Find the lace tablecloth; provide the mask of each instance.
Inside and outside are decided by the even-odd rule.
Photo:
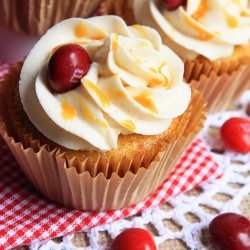
[[[224,121],[230,117],[235,116],[246,117],[245,109],[247,104],[250,100],[250,91],[247,91],[242,97],[238,104],[230,111],[209,116],[201,135],[204,139],[214,158],[224,170],[224,174],[222,178],[213,182],[209,182],[200,187],[178,196],[166,203],[157,207],[144,211],[142,214],[101,226],[85,231],[43,242],[34,242],[28,247],[18,248],[21,249],[46,249],[55,250],[68,249],[73,250],[108,249],[114,237],[123,229],[133,227],[143,227],[150,231],[153,235],[159,250],[164,249],[194,249],[213,249],[210,244],[207,237],[207,225],[216,214],[230,211],[243,214],[250,218],[250,154],[238,154],[225,149],[221,141],[218,129]]]

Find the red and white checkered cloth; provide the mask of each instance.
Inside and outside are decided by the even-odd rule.
[[[181,193],[191,189],[210,179],[219,178],[222,174],[221,170],[216,163],[212,160],[211,156],[204,146],[201,140],[197,139],[191,144],[167,179],[157,191],[152,194],[145,200],[137,204],[120,210],[104,212],[86,212],[64,208],[49,201],[40,195],[26,179],[19,168],[18,165],[5,144],[0,137],[0,249],[28,244],[35,240],[40,240],[49,239],[89,228],[106,223],[110,223],[116,220],[137,214],[145,209],[165,202],[171,198]],[[0,81],[3,74],[8,73],[8,65],[4,64],[0,65]]]
[[[145,209],[165,202],[172,197],[191,189],[210,179],[218,178],[222,174],[220,169],[217,164],[213,161],[200,139],[196,139],[190,146],[162,186],[145,200],[135,205],[120,210],[104,212],[85,212],[64,208],[47,200],[34,190],[33,186],[24,177],[15,160],[2,140],[0,142],[0,249],[8,247],[13,247],[28,244],[35,240],[41,240],[48,239],[60,236],[114,221],[126,217],[134,215]]]

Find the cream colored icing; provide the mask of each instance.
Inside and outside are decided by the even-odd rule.
[[[61,22],[50,29],[33,48],[25,61],[22,69],[19,87],[22,104],[31,121],[46,137],[67,148],[85,150],[97,149],[105,151],[117,147],[118,134],[136,133],[146,135],[150,135],[162,133],[170,126],[172,119],[185,112],[191,97],[190,87],[182,81],[184,66],[180,59],[169,49],[161,43],[160,37],[156,31],[151,28],[143,26],[127,26],[123,20],[114,16],[105,16],[86,19],[72,18]],[[48,86],[46,67],[51,54],[56,47],[68,43],[76,43],[81,45],[88,53],[92,62],[89,71],[81,80],[81,85],[70,91],[61,94],[53,93]]]
[[[181,6],[173,11],[166,10],[161,0],[134,0],[134,12],[137,22],[155,28],[161,34],[163,41],[167,44],[177,53],[183,58],[193,59],[199,55],[202,55],[212,61],[232,55],[236,45],[248,45],[250,37],[250,13],[247,0],[187,0],[186,6]]]

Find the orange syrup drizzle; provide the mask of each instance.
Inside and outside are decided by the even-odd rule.
[[[146,29],[142,25],[136,24],[131,27],[133,27],[140,33],[148,40],[150,41],[150,37]]]
[[[192,18],[193,18],[197,21],[198,21],[203,17],[204,17],[206,13],[208,10],[208,5],[207,0],[201,0],[200,4],[198,8],[195,12],[194,14],[193,12]]]
[[[133,98],[136,100],[136,101],[144,107],[148,109],[154,113],[158,113],[158,112],[150,96],[150,94],[145,92],[146,93],[141,93],[141,94]]]
[[[86,37],[93,40],[101,40],[105,38],[106,34],[104,31],[100,30],[99,29],[100,34],[90,35],[85,25],[82,22],[75,26],[75,28],[74,33],[76,37],[81,38]]]
[[[112,49],[117,50],[119,47],[118,34],[116,33],[115,32],[114,37],[112,43]]]
[[[84,82],[87,88],[91,89],[91,92],[92,90],[101,102],[104,107],[108,107],[110,105],[110,101],[108,97],[95,85],[90,81],[86,79],[85,78]]]
[[[61,113],[64,120],[70,120],[77,116],[77,112],[75,108],[70,104],[66,102],[65,102],[61,103],[61,105],[62,113]]]
[[[208,32],[201,27],[194,21],[193,20],[191,17],[186,16],[184,17],[187,24],[196,30],[199,34],[200,39],[204,41],[210,40],[211,39],[215,37],[215,35],[209,32]]]
[[[78,23],[80,24],[76,25],[74,32],[75,36],[79,38],[85,37],[88,33],[86,28],[84,24],[82,23]]]
[[[84,117],[91,122],[94,122],[98,124],[103,127],[107,127],[107,125],[105,121],[97,118],[98,117],[95,117],[93,113],[90,110],[87,105],[83,102],[80,103],[81,107],[81,110]]]
[[[235,16],[227,12],[226,11],[226,15],[227,25],[231,28],[235,28],[239,26],[238,18]]]
[[[119,122],[121,126],[122,126],[129,130],[130,131],[135,131],[136,127],[134,123],[130,120],[124,120]]]

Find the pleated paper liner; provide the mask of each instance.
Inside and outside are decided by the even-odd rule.
[[[207,106],[209,113],[221,112],[227,109],[230,105],[232,103],[239,98],[244,91],[250,87],[250,64],[248,65],[242,65],[239,69],[234,71],[231,74],[225,73],[219,76],[214,72],[211,73],[209,77],[202,75],[198,81],[196,80],[191,81],[191,84],[200,91],[208,102]]]
[[[123,18],[127,25],[132,25],[136,23],[133,10],[133,0],[121,0],[117,1],[109,0],[103,0],[103,1],[100,5],[99,14],[102,15],[116,15],[121,17],[122,18]]]
[[[30,35],[41,35],[45,33],[48,29],[61,20],[66,19],[72,17],[87,17],[91,16],[98,6],[102,0],[0,0],[0,22],[9,28],[16,31],[20,32],[20,31]]]
[[[101,211],[113,209],[117,209],[137,203],[145,198],[159,187],[166,178],[177,162],[183,152],[194,137],[200,130],[205,119],[205,102],[199,92],[194,89],[191,103],[188,110],[178,121],[177,131],[178,138],[169,136],[169,142],[161,145],[156,145],[153,150],[149,150],[139,153],[139,149],[135,150],[131,157],[116,158],[115,155],[109,158],[101,155],[94,161],[95,158],[86,157],[83,161],[76,153],[76,157],[69,157],[67,150],[55,145],[36,131],[29,128],[33,126],[26,118],[21,118],[23,112],[16,112],[15,107],[15,95],[13,98],[13,90],[17,85],[21,64],[12,69],[6,80],[0,84],[0,100],[1,104],[0,133],[11,150],[28,179],[32,182],[34,186],[50,199],[66,206],[84,210]]]
[[[205,75],[209,77],[211,74],[215,74],[219,76],[220,76],[225,73],[229,74],[230,75],[234,73],[236,71],[243,65],[250,65],[250,44],[246,46],[236,46],[235,50],[232,56],[214,61],[210,61],[202,56],[198,56],[197,59],[193,60],[184,60],[185,67],[184,78],[186,82],[190,82],[193,80],[199,80],[202,75]]]

